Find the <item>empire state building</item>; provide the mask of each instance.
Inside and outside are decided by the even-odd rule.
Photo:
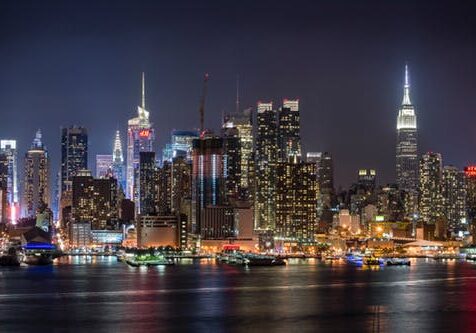
[[[405,65],[405,77],[403,101],[398,113],[397,122],[396,166],[396,179],[400,189],[415,192],[418,187],[418,163],[417,140],[417,123],[414,106],[412,104],[410,100],[410,89],[408,67]]]

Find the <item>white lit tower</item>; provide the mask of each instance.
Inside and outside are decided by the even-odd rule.
[[[124,191],[126,187],[124,169],[124,159],[120,134],[120,130],[117,130],[115,136],[113,151],[112,172],[114,176],[117,180],[119,185],[120,185]]]
[[[139,208],[139,170],[140,152],[152,152],[154,143],[155,133],[149,118],[149,111],[146,110],[145,101],[145,82],[144,73],[142,73],[142,103],[137,109],[138,115],[128,121],[127,146],[127,160],[126,181],[127,185],[126,190],[126,196],[135,202],[137,212]]]
[[[410,100],[410,90],[408,66],[406,64],[405,69],[405,77],[403,101],[398,113],[397,122],[396,166],[396,179],[400,189],[410,192],[416,192],[418,187],[418,171],[419,165],[417,147],[417,121],[414,107]]]
[[[0,140],[0,153],[6,156],[7,168],[7,200],[10,220],[12,224],[16,224],[16,221],[18,217],[19,205],[18,181],[17,158],[17,153],[16,140]]]

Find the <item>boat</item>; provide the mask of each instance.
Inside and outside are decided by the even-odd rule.
[[[52,264],[54,258],[58,257],[60,255],[57,250],[56,246],[50,243],[36,242],[31,242],[23,246],[24,255],[23,262],[29,265],[47,265]]]
[[[365,256],[363,259],[363,264],[365,265],[372,266],[376,266],[383,265],[383,260],[380,258],[379,258],[372,256]]]
[[[243,255],[244,259],[242,263],[243,265],[250,266],[277,266],[286,265],[286,264],[285,260],[281,258],[268,255],[263,255],[253,254],[249,253],[251,254],[245,254]]]
[[[132,258],[126,258],[125,261],[128,265],[135,267],[146,266],[146,267],[153,266],[175,265],[174,260],[168,259],[164,256],[160,254],[153,255],[147,254],[143,254],[141,255],[137,255]]]
[[[472,261],[476,261],[476,254],[467,254],[466,256],[466,260]]]
[[[31,253],[24,256],[23,262],[29,265],[47,265],[52,264],[53,260],[53,258],[51,254],[45,253]]]
[[[410,266],[411,264],[410,260],[407,258],[387,258],[385,261],[386,265],[389,266]]]

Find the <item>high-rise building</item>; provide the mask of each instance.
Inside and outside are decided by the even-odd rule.
[[[157,170],[154,152],[140,152],[139,163],[139,206],[137,210],[141,215],[151,215],[156,214],[157,189],[156,178],[157,174]]]
[[[192,157],[192,144],[194,140],[199,138],[199,133],[196,131],[187,131],[173,130],[171,136],[171,143],[166,145],[166,147],[163,151],[162,163],[166,161],[172,162],[173,158],[181,156],[185,156],[187,160],[191,161]]]
[[[157,170],[157,176],[156,185],[158,189],[157,193],[158,197],[157,200],[157,204],[158,214],[162,216],[171,215],[172,211],[172,194],[173,188],[172,181],[172,163],[168,161],[164,161],[162,167]]]
[[[155,137],[155,133],[149,118],[149,111],[146,110],[145,99],[145,82],[144,73],[142,73],[142,101],[141,106],[138,106],[138,116],[129,120],[128,123],[127,151],[127,182],[126,197],[131,199],[135,202],[136,208],[136,212],[139,212],[140,203],[139,202],[139,168],[140,152],[152,152]]]
[[[172,178],[171,191],[172,189],[171,209],[173,213],[177,213],[181,211],[182,200],[191,200],[191,184],[192,164],[186,159],[182,157],[175,157],[172,162]]]
[[[107,178],[113,176],[112,168],[113,160],[113,155],[96,155],[96,178]]]
[[[86,128],[82,127],[73,126],[68,128],[62,128],[61,151],[61,174],[62,194],[67,191],[71,191],[72,182],[72,178],[77,175],[79,171],[88,169],[88,134]]]
[[[424,223],[435,224],[443,215],[442,179],[442,161],[441,154],[437,153],[429,152],[423,155],[420,161],[419,180],[419,210],[420,218]]]
[[[285,99],[282,106],[279,110],[278,131],[278,139],[279,159],[284,162],[288,161],[289,157],[296,156],[301,156],[300,122],[299,100],[289,100]]]
[[[256,152],[255,150],[256,182],[255,207],[255,228],[262,230],[272,230],[275,228],[276,212],[276,165],[278,161],[278,118],[277,111],[273,109],[272,103],[265,103],[259,102],[257,106]]]
[[[294,156],[289,162],[281,162],[277,164],[276,207],[276,234],[284,238],[302,242],[313,241],[317,228],[317,211],[316,207],[318,195],[318,189],[315,163],[310,162],[299,162],[298,157]]]
[[[49,206],[50,202],[49,179],[49,163],[48,154],[46,149],[42,142],[41,130],[38,130],[32,145],[25,156],[24,175],[23,204],[22,203],[23,215],[25,217],[35,216],[38,208],[45,205]]]
[[[410,100],[410,89],[408,67],[405,65],[405,73],[404,94],[402,104],[399,110],[397,120],[397,133],[396,156],[396,178],[398,186],[403,190],[416,192],[418,187],[418,161],[417,138],[417,121],[414,107]]]
[[[239,133],[236,127],[223,128],[224,156],[225,180],[226,194],[229,199],[239,199],[241,192],[241,154]]]
[[[466,204],[466,198],[467,194],[466,187],[465,176],[464,172],[453,166],[447,166],[443,167],[442,180],[443,211],[447,220],[448,230],[454,234],[458,234],[460,232],[468,231]]]
[[[193,141],[192,166],[192,217],[191,221],[192,229],[192,233],[201,234],[201,219],[203,209],[209,206],[218,206],[226,203],[225,186],[224,146],[222,138],[210,134],[206,134],[201,138]]]
[[[112,157],[113,155],[112,166],[112,172],[113,176],[117,179],[119,185],[123,191],[126,189],[126,183],[124,167],[124,159],[123,155],[122,144],[119,130],[117,130],[115,136]]]
[[[317,172],[318,182],[321,193],[334,193],[334,186],[333,159],[331,153],[327,152],[323,152],[318,162],[317,168]]]
[[[242,199],[246,199],[250,198],[253,179],[253,171],[254,166],[253,159],[253,134],[252,111],[251,109],[247,109],[242,112],[238,112],[226,115],[225,114],[223,128],[225,129],[234,128],[238,131],[237,135],[239,139],[240,173],[240,195]]]
[[[81,170],[72,180],[72,214],[74,223],[83,222],[87,222],[91,224],[91,230],[113,229],[117,227],[118,214],[117,193],[117,180],[113,177],[101,179],[93,178],[90,171],[86,170]]]
[[[476,237],[474,236],[476,233],[476,165],[471,165],[464,168],[465,177],[466,193],[466,201],[468,224],[473,235],[473,243],[476,243]]]
[[[358,180],[357,182],[359,186],[363,188],[367,191],[372,192],[375,190],[376,184],[376,171],[373,169],[360,169],[358,172]]]
[[[0,140],[0,152],[6,156],[7,160],[8,169],[7,184],[7,198],[9,215],[11,223],[15,224],[18,217],[19,205],[18,173],[17,165],[18,163],[16,140]]]
[[[0,152],[0,223],[5,224],[9,221],[8,210],[7,192],[8,172],[8,163],[7,156]]]

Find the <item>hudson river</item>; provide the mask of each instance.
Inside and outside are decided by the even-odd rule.
[[[172,332],[176,331],[205,332],[403,332],[474,332],[476,328],[476,264],[453,261],[436,261],[432,259],[412,260],[412,267],[385,267],[375,270],[355,267],[343,262],[326,263],[318,260],[291,260],[287,266],[247,268],[215,264],[214,260],[183,261],[172,267],[133,268],[116,261],[115,257],[67,257],[48,267],[35,266],[12,268],[0,267],[0,332],[58,332],[73,331],[96,332]]]

